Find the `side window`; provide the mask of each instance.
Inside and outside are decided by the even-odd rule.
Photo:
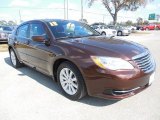
[[[17,32],[17,36],[20,37],[28,38],[28,29],[29,25],[27,24],[28,25],[24,25],[19,27]]]
[[[41,35],[45,35],[46,34],[44,29],[42,25],[42,24],[37,23],[33,23],[31,24],[30,25],[30,37],[35,36]]]
[[[98,29],[98,26],[93,26],[94,29]]]

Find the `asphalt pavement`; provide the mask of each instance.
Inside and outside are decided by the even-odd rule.
[[[0,52],[0,120],[160,120],[160,71],[160,31],[156,31],[149,34],[133,34],[129,36],[119,38],[124,39],[128,39],[144,45],[149,48],[154,57],[156,61],[157,66],[155,80],[151,86],[147,89],[136,95],[132,97],[118,101],[107,100],[88,96],[78,101],[72,101],[68,99],[62,95],[61,91],[55,82],[50,78],[26,66],[22,68],[16,69],[12,67],[10,61],[8,52]]]

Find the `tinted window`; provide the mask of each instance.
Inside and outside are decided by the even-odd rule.
[[[3,30],[6,31],[11,31],[13,30],[9,27],[3,27]]]
[[[90,27],[94,28],[92,29],[98,29],[98,26],[95,25]]]
[[[101,26],[102,29],[107,29],[109,28],[105,25]]]
[[[26,25],[20,26],[18,29],[17,36],[19,37],[23,37],[28,38],[28,29],[29,25],[27,23]]]
[[[35,36],[41,35],[45,35],[45,31],[42,25],[43,24],[36,23],[34,23],[30,25],[30,37]]]

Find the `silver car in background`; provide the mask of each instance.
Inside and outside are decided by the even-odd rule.
[[[9,34],[13,33],[12,32],[12,29],[8,26],[0,26],[0,42],[7,42]]]
[[[111,29],[113,29],[117,30],[117,36],[126,36],[130,35],[131,31],[128,29],[124,27],[120,26],[109,25],[107,26]]]
[[[126,28],[132,32],[130,33],[134,33],[138,30],[136,30],[137,28],[133,26],[127,26]]]
[[[115,29],[111,29],[105,25],[93,25],[95,26],[90,26],[97,31],[102,35],[109,37],[113,37],[117,35],[117,31]]]

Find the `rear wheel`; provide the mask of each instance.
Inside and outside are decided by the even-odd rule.
[[[156,27],[155,30],[160,30],[160,28],[158,27]]]
[[[103,31],[101,35],[103,36],[106,36],[106,33],[104,32]]]
[[[86,89],[85,85],[84,80],[80,72],[76,66],[69,62],[65,62],[63,63],[58,67],[57,76],[59,84],[63,92],[66,97],[72,100],[76,100],[80,99],[86,95]]]
[[[10,59],[13,66],[13,67],[18,68],[23,66],[22,62],[21,64],[17,57],[13,49],[10,49],[9,54],[10,52]]]

